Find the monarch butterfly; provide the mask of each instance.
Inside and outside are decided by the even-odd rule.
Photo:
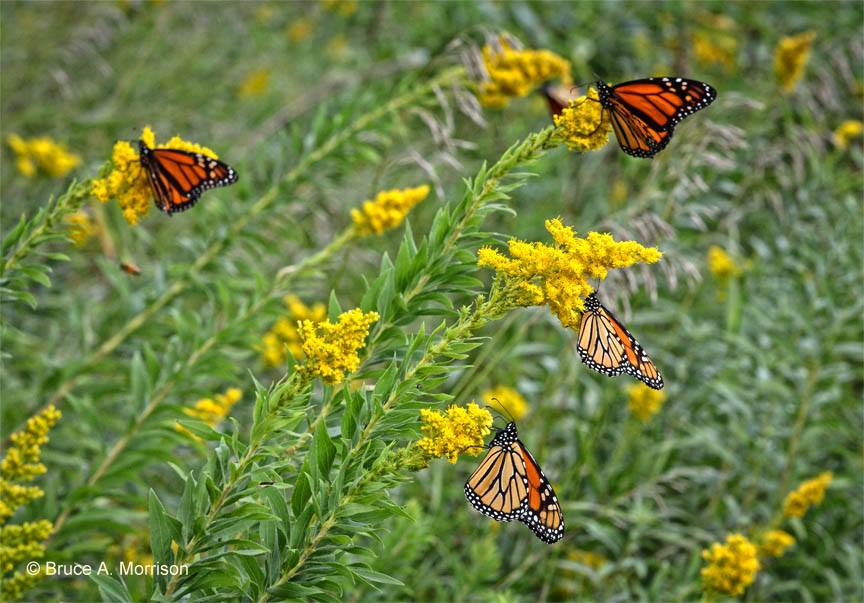
[[[596,371],[609,376],[627,373],[637,378],[653,389],[662,389],[665,384],[656,366],[633,336],[599,301],[593,292],[586,298],[585,309],[582,315],[577,346],[578,352],[584,364]]]
[[[710,105],[716,98],[716,91],[709,85],[703,82],[677,77],[655,77],[634,80],[611,86],[602,81],[595,82],[601,106],[607,110],[620,147],[628,155],[644,158],[651,158],[667,146],[673,135],[675,126],[686,117]],[[559,114],[567,104],[572,95],[560,87],[544,86],[541,90],[550,106],[553,115]]]
[[[561,509],[553,489],[537,462],[518,438],[515,422],[510,421],[504,429],[498,430],[489,447],[489,452],[465,484],[465,497],[478,511],[496,520],[509,522],[516,519],[528,526],[541,541],[551,544],[561,539],[564,533],[564,523]]]
[[[234,169],[218,160],[202,154],[173,149],[150,149],[143,140],[139,140],[139,151],[141,165],[147,174],[157,208],[170,215],[175,212],[186,210],[195,204],[204,190],[229,185],[237,181],[238,177]]]

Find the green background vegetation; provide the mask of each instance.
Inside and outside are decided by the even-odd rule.
[[[111,237],[81,249],[55,242],[72,260],[50,263],[52,286],[28,285],[39,306],[10,302],[3,305],[3,439],[74,378],[60,405],[64,415],[44,452],[46,495],[15,518],[54,518],[74,508],[46,558],[68,562],[120,558],[125,548],[148,554],[148,490],[174,512],[184,485],[171,465],[197,472],[209,454],[172,429],[184,406],[237,385],[245,395],[231,413],[242,435],[249,430],[254,396],[251,375],[266,386],[283,373],[263,367],[254,346],[284,310],[277,298],[219,336],[212,354],[179,377],[157,412],[141,417],[150,397],[201,342],[260,297],[278,270],[324,247],[350,220],[349,210],[381,189],[430,182],[435,192],[410,214],[411,230],[422,238],[443,201],[457,202],[483,161],[494,163],[508,146],[549,124],[543,100],[532,95],[484,115],[485,128],[464,115],[453,98],[401,112],[314,166],[226,246],[223,253],[117,349],[85,365],[124,324],[184,277],[190,264],[324,138],[460,60],[450,41],[507,29],[528,47],[549,48],[573,62],[574,81],[623,80],[667,71],[709,81],[720,92],[717,103],[680,126],[672,144],[652,162],[623,156],[613,141],[600,152],[578,155],[556,148],[529,169],[537,174],[507,202],[516,214],[494,213],[482,226],[500,238],[547,239],[542,220],[559,215],[578,231],[601,230],[659,246],[667,255],[659,265],[610,278],[600,289],[663,370],[668,398],[661,412],[644,426],[628,415],[624,377],[611,380],[586,370],[576,355],[574,338],[543,308],[515,312],[483,329],[481,344],[438,388],[463,405],[494,384],[516,386],[532,406],[519,431],[551,479],[564,506],[568,536],[548,547],[521,526],[482,519],[463,498],[462,487],[476,460],[438,461],[388,492],[406,513],[381,512],[355,544],[375,551],[372,568],[403,583],[347,584],[345,600],[690,600],[700,598],[700,551],[711,542],[768,523],[796,483],[828,469],[836,476],[823,504],[787,526],[799,543],[764,569],[745,599],[779,601],[862,600],[862,268],[861,139],[839,150],[830,135],[844,119],[862,119],[862,5],[858,3],[362,3],[350,16],[314,3],[3,3],[2,8],[2,135],[53,136],[84,158],[70,178],[93,178],[117,139],[133,138],[149,123],[161,141],[176,133],[213,148],[242,175],[232,188],[208,193],[194,210],[169,219],[153,210],[138,227],[128,227],[114,203],[103,208]],[[332,289],[345,309],[358,306],[385,253],[395,258],[402,229],[351,247],[289,290],[308,302],[327,301]],[[68,181],[22,177],[4,145],[1,188],[3,233],[68,187]],[[772,72],[772,50],[781,37],[806,30],[817,33],[810,63],[795,93],[782,95]],[[738,47],[733,65],[702,63],[693,56],[693,34],[715,31],[721,15]],[[92,581],[47,579],[28,595],[36,599],[90,600],[100,595]],[[726,248],[747,270],[726,284],[711,277],[704,258],[711,244]],[[136,428],[131,444],[96,482],[86,485],[113,446]],[[239,96],[239,85],[256,70],[268,70],[270,83],[260,95]],[[143,275],[133,280],[119,271],[109,250],[140,265]],[[573,559],[575,550],[594,552],[608,561],[595,570]],[[150,596],[153,584],[133,578],[127,584],[136,599]],[[293,41],[286,30],[300,18],[308,20],[308,37]],[[454,304],[467,304],[482,285],[456,291]],[[402,328],[414,333],[420,320],[409,315]],[[432,133],[423,118],[431,115],[441,124]]]

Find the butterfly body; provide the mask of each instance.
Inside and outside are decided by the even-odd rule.
[[[593,292],[586,299],[581,321],[577,346],[577,350],[583,363],[590,368],[608,376],[614,376],[624,373],[630,374],[652,388],[657,390],[664,388],[664,382],[660,373],[653,361],[649,358],[644,349],[635,338],[600,302]]]
[[[550,544],[559,541],[564,535],[564,523],[561,509],[554,491],[534,458],[519,439],[515,423],[511,421],[506,427],[498,432],[489,445],[489,452],[464,486],[466,498],[478,511],[498,521],[510,522],[517,519],[530,528],[539,539]]]
[[[191,208],[206,189],[230,185],[237,181],[238,176],[234,169],[218,160],[203,154],[173,149],[152,149],[143,141],[139,141],[139,154],[142,167],[147,174],[157,208],[170,215]]]

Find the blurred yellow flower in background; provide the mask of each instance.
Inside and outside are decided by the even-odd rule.
[[[340,314],[336,325],[327,320],[319,322],[305,320],[300,323],[300,333],[302,340],[302,351],[306,357],[305,363],[298,369],[300,374],[308,378],[319,377],[327,384],[339,384],[344,378],[345,373],[355,371],[359,366],[358,350],[363,347],[371,325],[380,318],[376,312],[363,313],[360,309],[354,309]]]
[[[236,388],[230,388],[223,394],[217,394],[212,398],[206,398],[200,399],[191,407],[183,409],[183,412],[190,417],[200,420],[208,424],[212,427],[216,427],[229,413],[231,409],[242,397],[242,390]],[[185,427],[178,422],[175,422],[175,429],[192,437],[199,440],[199,438],[193,434]]]
[[[483,450],[485,437],[490,433],[493,420],[492,415],[485,409],[480,407],[475,403],[470,403],[466,407],[450,406],[443,414],[438,410],[422,409],[420,413],[423,424],[421,428],[425,436],[416,444],[429,458],[443,457],[448,459],[450,463],[456,463],[459,455],[464,453],[475,456]]]
[[[479,100],[483,106],[498,108],[506,106],[513,97],[524,97],[546,81],[558,78],[565,86],[572,82],[570,63],[558,55],[548,50],[515,50],[506,39],[500,38],[498,49],[489,44],[483,47],[482,54],[489,80],[480,83]]]
[[[848,147],[851,140],[860,137],[864,131],[864,123],[858,120],[844,120],[833,133],[833,141],[838,148],[844,150]]]
[[[86,211],[77,211],[70,214],[65,217],[65,221],[69,226],[67,233],[69,237],[77,247],[83,247],[96,231],[96,226]]]
[[[742,269],[728,253],[721,247],[714,245],[709,248],[707,255],[707,261],[710,272],[718,279],[722,280],[738,276],[742,273]]]
[[[238,96],[242,98],[249,98],[263,95],[269,87],[271,73],[269,69],[259,69],[250,73],[241,83],[238,88]]]
[[[573,230],[557,219],[545,221],[545,226],[555,242],[555,247],[538,242],[525,242],[513,238],[509,243],[509,258],[489,247],[482,247],[478,253],[478,266],[492,268],[504,279],[513,304],[519,306],[547,304],[565,327],[578,327],[584,306],[584,298],[594,291],[588,279],[605,279],[609,269],[627,267],[639,262],[652,263],[659,261],[663,254],[658,250],[632,241],[616,242],[611,235],[591,232],[584,238],[577,238]]]
[[[147,175],[140,162],[138,151],[127,141],[117,141],[112,150],[111,171],[105,178],[95,179],[92,184],[92,192],[95,198],[104,203],[116,198],[128,223],[134,225],[149,211],[152,192]],[[155,134],[148,125],[142,130],[141,139],[149,148],[171,148],[205,155],[217,159],[219,158],[211,149],[186,141],[177,136],[172,137],[167,143],[156,145]]]
[[[700,19],[701,27],[694,32],[691,39],[693,54],[699,63],[706,66],[716,65],[729,72],[735,69],[739,47],[739,36],[736,32],[736,22],[731,18],[725,15],[707,13]]]
[[[357,232],[361,235],[380,234],[389,229],[399,226],[412,208],[427,197],[431,188],[425,184],[414,188],[398,189],[392,189],[379,192],[374,199],[364,201],[360,209],[352,209],[351,213]]]
[[[648,421],[661,409],[663,404],[667,398],[665,391],[652,389],[641,383],[636,384],[631,384],[627,386],[628,400],[628,407],[631,413],[639,420],[644,423]]]
[[[16,166],[19,172],[28,178],[34,176],[40,171],[45,173],[49,176],[57,178],[63,177],[80,164],[81,160],[80,156],[69,151],[66,146],[48,137],[37,137],[25,139],[16,134],[9,134],[6,142],[16,155]]]
[[[348,48],[348,40],[346,36],[340,33],[333,36],[326,43],[324,50],[326,56],[333,60],[339,60],[346,56]]]
[[[758,559],[756,546],[751,543],[746,537],[740,534],[731,534],[727,536],[725,544],[713,543],[710,548],[702,551],[702,558],[708,563],[700,572],[704,589],[734,596],[741,595],[754,580],[761,567]]]
[[[814,31],[807,31],[796,35],[781,38],[774,51],[774,69],[777,80],[786,92],[792,92],[802,77],[810,56],[811,45],[816,35]]]
[[[769,530],[769,531],[762,535],[759,545],[760,552],[765,556],[776,557],[782,556],[788,548],[795,544],[795,538],[784,530]]]
[[[356,13],[358,6],[357,0],[322,0],[321,3],[325,10],[331,12],[335,12],[345,17],[349,17],[355,13]]]
[[[305,305],[297,296],[289,295],[282,298],[288,309],[288,315],[278,319],[274,325],[263,337],[261,348],[263,362],[268,366],[276,366],[281,364],[286,360],[288,351],[296,359],[301,358],[303,354],[302,347],[302,341],[298,327],[298,322],[306,320],[317,322],[323,321],[327,314],[325,304],[317,303],[310,307]]]
[[[608,141],[609,135],[612,129],[611,121],[599,101],[599,95],[596,89],[591,86],[585,96],[578,97],[570,100],[568,106],[564,108],[560,114],[553,117],[554,122],[560,135],[570,150],[583,152],[589,150],[596,150],[603,147]]]
[[[822,473],[816,477],[801,483],[797,489],[789,493],[784,500],[783,513],[786,517],[793,518],[800,518],[804,516],[810,507],[820,504],[824,498],[825,492],[832,481],[833,477],[833,473],[829,471]]]
[[[517,390],[511,387],[499,385],[491,389],[482,392],[480,397],[487,405],[498,410],[504,409],[504,412],[517,421],[526,415],[529,409],[528,403]]]
[[[579,549],[574,549],[567,552],[567,558],[572,561],[576,562],[596,570],[600,568],[608,562],[608,559],[602,555],[590,551]]]
[[[313,30],[313,21],[307,17],[300,17],[290,22],[286,28],[286,33],[289,39],[293,42],[300,42],[308,38]]]

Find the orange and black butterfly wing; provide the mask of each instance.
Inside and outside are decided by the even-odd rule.
[[[653,389],[662,389],[664,384],[661,374],[654,363],[647,355],[642,347],[629,331],[601,304],[594,293],[587,297],[580,327],[577,350],[583,362],[595,371],[611,376],[627,373],[637,378]]]
[[[465,494],[468,501],[480,512],[496,520],[509,522],[520,518],[527,499],[528,481],[525,471],[525,465],[521,457],[511,446],[517,440],[515,425],[511,422],[505,429],[500,431],[490,444],[490,450],[465,485]]]
[[[612,94],[629,112],[639,118],[650,128],[660,130],[673,128],[686,117],[710,105],[716,98],[716,91],[709,85],[700,81],[676,77],[653,77],[644,79],[633,80],[616,85],[611,88]]]
[[[673,135],[675,126],[688,116],[710,105],[716,98],[716,92],[710,85],[696,80],[674,77],[660,77],[635,80],[609,87],[602,81],[597,83],[601,104],[610,112],[612,124],[620,146],[626,153],[636,157],[651,158],[667,146]]]
[[[658,130],[648,125],[644,121],[630,113],[619,101],[611,100],[610,119],[619,145],[624,152],[632,156],[643,158],[651,158],[667,146],[672,137],[674,129]]]
[[[196,203],[202,193],[207,189],[229,185],[237,181],[237,173],[228,165],[218,160],[202,154],[172,149],[150,149],[141,141],[139,145],[141,163],[148,175],[157,207],[169,214],[190,208]]]
[[[550,483],[543,473],[539,465],[521,441],[517,440],[513,447],[518,446],[525,465],[528,484],[528,492],[527,505],[518,519],[531,529],[538,538],[549,544],[556,542],[564,536],[564,525],[563,514],[556,495]]]

